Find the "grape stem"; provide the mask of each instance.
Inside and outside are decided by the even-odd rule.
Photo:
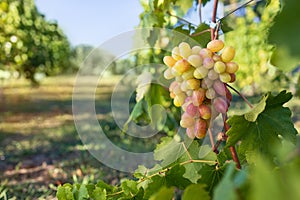
[[[216,23],[217,8],[218,6],[218,0],[214,0],[213,12],[212,17],[212,22],[215,23]],[[216,39],[215,28],[211,28],[211,40],[212,40]]]
[[[220,19],[220,21],[227,17],[236,11],[246,6],[250,3],[254,1],[255,0],[250,0],[246,2],[238,7],[231,11],[230,12]]]
[[[194,24],[187,20],[176,15],[171,14],[168,10],[166,13],[167,14],[172,17],[174,17],[181,21],[194,26],[196,27],[198,26]]]
[[[243,99],[252,110],[253,106],[242,93],[241,94],[238,90],[226,83],[226,87],[227,86],[235,92],[241,97],[243,98]]]
[[[239,159],[236,151],[235,146],[231,146],[230,148],[229,146],[232,157],[233,161],[236,163],[236,167],[239,169],[241,169],[241,167]],[[227,137],[226,133],[229,129],[230,127],[228,123],[226,122],[228,118],[227,115],[228,114],[223,114],[222,116],[224,124],[224,129],[226,137]]]

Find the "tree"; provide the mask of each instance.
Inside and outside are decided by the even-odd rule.
[[[43,73],[48,76],[56,74],[69,67],[70,46],[66,37],[56,22],[48,22],[45,18],[37,9],[34,3],[34,0],[5,0],[0,3],[0,53],[2,68],[13,71],[16,70],[24,77],[32,81],[32,83],[37,84],[37,80],[35,78],[35,73]]]

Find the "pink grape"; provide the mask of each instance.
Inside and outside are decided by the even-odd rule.
[[[186,113],[183,113],[183,115],[181,117],[180,123],[181,127],[186,128],[194,126],[195,122],[194,117],[191,116]]]
[[[222,113],[226,113],[228,109],[228,105],[226,101],[226,99],[225,101],[222,97],[218,97],[214,99],[213,104],[214,107],[217,112]]]
[[[205,59],[204,57],[203,63],[203,67],[208,68],[206,69],[210,69],[214,67],[214,60],[212,58],[208,57],[206,57]]]
[[[186,108],[186,113],[190,115],[190,116],[194,116],[194,117],[198,115],[199,111],[198,107],[194,106],[193,102],[192,104],[191,102]]]
[[[194,131],[194,127],[188,127],[187,129],[186,127],[186,132],[187,136],[191,139],[194,139],[195,137]]]
[[[205,120],[201,119],[197,119],[195,123],[195,125],[194,129],[195,133],[194,133],[197,138],[201,139],[205,137],[206,133],[207,125]]]
[[[201,118],[207,120],[211,118],[211,110],[209,106],[204,104],[203,104],[199,106],[199,113]]]
[[[220,96],[224,96],[226,95],[226,91],[225,88],[226,88],[224,84],[224,83],[219,80],[217,80],[213,83],[213,87],[217,94],[222,95]]]
[[[199,88],[198,90],[193,91],[192,97],[192,101],[195,106],[198,106],[202,104],[205,98],[205,90],[203,88]]]

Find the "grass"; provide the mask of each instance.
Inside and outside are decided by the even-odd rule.
[[[42,82],[41,86],[37,88],[32,88],[28,82],[21,80],[2,83],[2,90],[0,87],[0,185],[0,199],[5,197],[15,199],[54,199],[57,186],[66,182],[95,182],[100,179],[112,184],[116,184],[124,177],[131,177],[130,174],[120,172],[106,167],[97,160],[86,150],[79,137],[76,131],[73,119],[72,110],[72,95],[74,80],[74,76],[61,76],[46,79]],[[113,85],[120,78],[116,76],[102,79],[101,87],[96,90],[96,110],[100,111],[97,116],[108,137],[121,148],[139,152],[142,151],[152,150],[159,140],[159,136],[150,140],[141,140],[123,135],[114,122],[110,108],[110,97]],[[300,130],[300,100],[295,98],[287,105],[292,108],[294,121],[297,129]],[[245,104],[239,97],[235,96],[232,103],[232,108],[229,114],[239,114],[248,109]],[[85,83],[82,87],[82,98],[85,99],[85,92],[90,89],[89,86],[90,77],[86,78]],[[259,97],[250,98],[250,102],[258,102]]]

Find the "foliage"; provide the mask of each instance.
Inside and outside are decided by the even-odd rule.
[[[43,73],[46,75],[52,75],[61,72],[69,66],[69,61],[70,49],[68,40],[56,22],[48,22],[45,18],[37,9],[33,0],[5,0],[0,3],[0,51],[1,66],[0,67],[10,71],[17,71],[26,78],[30,79],[33,83],[37,83],[35,76],[36,73]]]

